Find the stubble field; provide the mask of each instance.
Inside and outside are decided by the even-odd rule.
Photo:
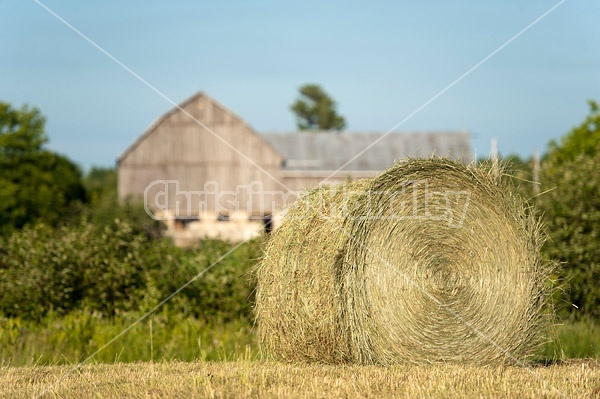
[[[182,362],[111,364],[86,365],[77,370],[69,366],[0,367],[0,397],[21,398],[43,397],[48,398],[111,398],[116,397],[139,398],[181,398],[185,397],[238,398],[453,398],[600,398],[600,360],[573,360],[565,363],[527,368],[510,366],[494,367],[475,367],[448,365],[379,367],[367,366],[292,365],[255,361],[221,362]]]

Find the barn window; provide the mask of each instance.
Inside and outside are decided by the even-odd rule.
[[[220,222],[226,222],[230,221],[230,215],[226,214],[219,214],[217,217],[217,221]]]

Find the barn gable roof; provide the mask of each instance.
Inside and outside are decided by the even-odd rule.
[[[175,114],[182,112],[195,102],[205,100],[222,110],[270,149],[284,160],[283,170],[303,171],[322,170],[382,171],[399,159],[409,157],[427,157],[434,155],[462,159],[466,164],[472,159],[468,133],[447,131],[433,132],[413,132],[399,133],[395,132],[385,135],[380,132],[306,132],[258,133],[239,116],[203,92],[198,92],[156,119],[118,158],[118,165],[164,122]],[[357,157],[346,165],[344,164],[356,156]],[[210,122],[199,120],[205,124]]]
[[[230,115],[230,117],[245,127],[246,127],[249,132],[259,138],[265,145],[267,147],[279,154],[279,152],[261,135],[255,132],[255,131],[246,121],[213,98],[201,91],[199,91],[184,101],[173,107],[150,124],[150,126],[118,157],[117,164],[119,164],[149,136],[154,133],[161,124],[175,114],[183,111],[190,105],[203,99],[208,101],[221,109]],[[205,128],[203,127],[199,124],[199,128]],[[205,123],[205,121],[200,120],[200,122]]]
[[[469,136],[468,132],[427,132],[393,133],[387,134],[370,132],[362,133],[338,132],[294,132],[262,134],[281,154],[285,158],[284,170],[342,170],[365,171],[380,171],[386,169],[399,159],[410,157],[420,158],[434,155],[459,159],[467,164],[471,159]],[[357,157],[346,165],[344,164],[356,156]]]

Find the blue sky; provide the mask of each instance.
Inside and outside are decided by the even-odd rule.
[[[273,1],[106,1],[96,2],[41,0],[43,3],[176,103],[202,89],[248,121],[258,132],[295,130],[295,120],[289,108],[303,82],[320,83],[334,98],[351,131],[388,131],[560,1],[495,1],[311,1],[295,2]],[[587,115],[587,99],[600,100],[600,3],[596,0],[567,0],[543,19],[395,130],[399,132],[421,130],[469,130],[478,156],[489,154],[491,137],[498,139],[500,152],[529,156],[535,148],[544,151],[549,140],[559,138]],[[50,148],[66,155],[86,169],[92,166],[114,166],[117,157],[138,137],[153,120],[171,108],[171,104],[79,36],[32,0],[0,0],[0,99],[16,106],[26,103],[37,106],[46,117]]]

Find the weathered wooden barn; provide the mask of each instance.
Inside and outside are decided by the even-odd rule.
[[[206,236],[219,237],[235,241],[247,239],[271,228],[280,214],[296,197],[296,192],[312,188],[322,182],[335,183],[346,179],[373,176],[391,165],[395,160],[406,157],[449,156],[469,162],[471,154],[468,134],[464,132],[394,133],[385,136],[381,133],[317,132],[302,132],[258,134],[244,120],[204,93],[197,93],[156,120],[118,159],[118,192],[121,199],[136,197],[144,200],[148,212],[167,223],[169,233],[177,243],[184,245]]]

